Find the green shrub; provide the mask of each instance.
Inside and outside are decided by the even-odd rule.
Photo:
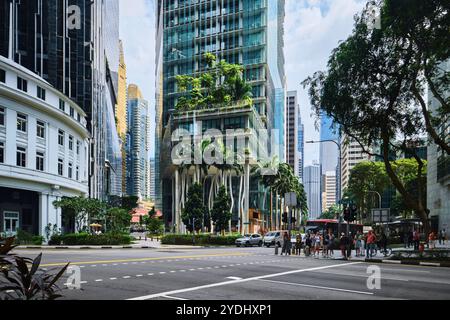
[[[216,236],[208,234],[200,234],[195,236],[195,245],[234,245],[236,240],[241,237],[240,235],[226,236]],[[177,245],[193,245],[193,236],[184,234],[170,234],[162,237],[161,242],[162,244]]]
[[[79,233],[77,234],[53,235],[49,242],[49,245],[112,245],[126,245],[131,244],[133,238],[126,234],[116,233],[109,233],[98,235],[93,235],[85,233]]]
[[[44,237],[38,235],[36,236],[32,234],[22,230],[18,230],[16,236],[16,243],[19,245],[31,245],[29,244],[36,245],[41,245],[44,241]]]

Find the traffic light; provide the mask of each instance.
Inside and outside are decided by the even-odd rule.
[[[345,208],[347,209],[344,209],[344,220],[348,222],[350,222],[351,216],[351,212],[349,208]]]
[[[285,211],[285,213],[283,213],[282,221],[283,223],[287,223],[288,221],[288,215]]]
[[[350,217],[352,222],[357,220],[357,208],[354,204],[351,208],[351,217]]]

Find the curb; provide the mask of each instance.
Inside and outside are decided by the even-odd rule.
[[[45,247],[32,246],[20,247],[20,246],[13,249],[18,250],[93,250],[114,249],[161,249],[156,247],[143,246],[139,247],[127,246],[98,246],[100,247],[82,246],[83,247],[77,246],[72,247],[70,246],[49,246],[51,247],[43,246]]]
[[[450,267],[450,262],[439,263],[431,262],[412,261],[402,260],[396,260],[376,259],[365,259],[364,261],[368,263],[382,263],[391,264],[412,265],[420,266],[435,267]]]

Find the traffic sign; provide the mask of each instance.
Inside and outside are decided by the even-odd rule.
[[[297,206],[297,194],[295,192],[285,193],[285,205],[291,208]]]
[[[388,208],[386,209],[373,209],[372,212],[372,218],[374,223],[382,223],[389,222],[390,220],[390,209]]]

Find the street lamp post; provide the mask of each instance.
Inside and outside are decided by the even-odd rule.
[[[338,179],[338,200],[340,205],[342,193],[341,186],[342,173],[341,169],[342,161],[341,148],[341,144],[338,142],[334,140],[322,140],[320,141],[309,141],[305,142],[308,144],[325,143],[330,142],[336,144],[338,148],[339,156],[339,161],[338,166],[339,170]]]
[[[338,189],[337,199],[340,207],[342,200],[341,179],[342,181],[342,167],[341,169],[342,162],[341,145],[338,141],[332,140],[321,140],[319,141],[309,141],[305,142],[308,144],[327,143],[333,143],[337,145],[339,154],[338,163],[338,182],[337,191]],[[340,227],[341,215],[340,213],[338,218],[339,222],[339,229]]]

